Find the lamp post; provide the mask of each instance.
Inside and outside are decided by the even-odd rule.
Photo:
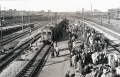
[[[13,19],[12,17],[13,21],[13,26],[14,24],[14,17],[16,9],[14,9],[12,15]]]
[[[43,21],[44,19],[44,10],[41,10],[41,12],[43,16]]]
[[[51,13],[51,24],[52,22],[52,11]]]
[[[32,10],[32,15],[33,21],[34,23],[34,14]]]
[[[22,19],[22,30],[24,33],[23,26],[23,21],[24,13],[21,9]]]
[[[4,24],[4,17],[5,13],[5,9],[4,7],[4,11],[3,15],[4,14],[2,19],[1,17],[2,12],[1,9],[1,4],[0,6],[0,22],[1,32],[1,39],[0,40],[1,40],[0,44],[1,42],[0,47],[2,52],[4,52],[3,46],[2,43],[3,38],[2,37],[3,37],[2,35],[3,31],[2,33],[2,28]]]
[[[4,19],[1,19],[1,25],[0,24],[1,30],[1,46],[0,44],[1,48],[0,46],[2,52],[4,52],[2,42],[2,28],[4,21]],[[0,17],[1,18],[1,14]]]
[[[82,23],[84,20],[84,8],[82,8]],[[83,25],[84,27],[84,22]]]
[[[102,16],[100,14],[101,25],[102,27]]]
[[[110,27],[110,13],[108,11],[108,23]]]
[[[1,15],[2,11],[1,13],[1,4],[0,7],[0,27],[1,33],[0,44],[0,45],[1,52],[3,47],[2,46],[2,26]]]
[[[12,16],[13,24],[14,26],[14,9],[12,12]]]
[[[50,17],[49,13],[52,11],[50,10],[48,10],[48,23],[50,21],[49,18],[50,18],[49,15]]]
[[[29,11],[29,24],[30,22],[30,9]]]
[[[26,11],[23,11],[24,15],[23,19],[24,17],[23,21],[24,19],[24,23],[25,25],[27,21],[26,18],[27,14],[26,16]]]
[[[6,8],[4,6],[4,15],[3,20],[5,20],[5,10]]]
[[[13,13],[13,10],[11,9],[8,10],[11,12],[11,16],[13,24],[14,25]]]
[[[57,12],[55,13],[56,21],[55,23],[57,24]]]
[[[31,27],[29,27],[30,37],[31,40]],[[30,52],[31,50],[31,46],[32,46],[30,41]]]

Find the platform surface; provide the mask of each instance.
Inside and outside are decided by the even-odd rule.
[[[69,62],[70,58],[69,60],[70,54],[70,53],[68,49],[68,38],[69,38],[64,32],[63,37],[64,38],[59,38],[59,41],[57,43],[60,50],[60,54],[59,57],[51,58],[51,57],[50,53],[49,56],[45,65],[40,73],[38,77],[65,77],[66,72],[69,71],[70,71],[70,75],[72,75],[74,72],[74,68],[70,67],[70,60]]]

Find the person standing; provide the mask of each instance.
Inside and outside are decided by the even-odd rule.
[[[63,34],[61,30],[61,39],[63,36]]]
[[[54,56],[54,49],[52,45],[51,48],[51,58],[54,58],[55,54]]]
[[[76,42],[74,40],[73,42],[72,45],[73,43],[72,47],[75,48],[75,46]]]
[[[59,54],[59,49],[57,45],[55,49],[56,51],[56,55],[58,58]]]
[[[57,44],[56,40],[55,42],[54,40],[53,47],[56,48]]]
[[[72,51],[72,42],[70,40],[68,43],[68,47],[71,54]]]
[[[76,70],[77,66],[77,55],[75,54],[73,54],[72,59],[72,65]]]

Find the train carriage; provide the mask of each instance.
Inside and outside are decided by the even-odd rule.
[[[52,41],[56,41],[58,37],[59,37],[61,32],[62,32],[63,24],[65,23],[64,19],[62,20],[60,20],[56,23],[52,23],[48,25],[44,28],[43,29],[42,31],[41,29],[41,38],[44,44],[45,43],[51,43]]]
[[[52,35],[52,30],[48,27],[47,27],[43,29],[41,33],[41,38],[43,42],[44,43],[49,41],[50,43],[52,38],[53,33]]]

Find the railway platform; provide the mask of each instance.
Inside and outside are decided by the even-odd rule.
[[[70,65],[69,59],[70,61],[69,56],[70,58],[70,53],[68,49],[68,38],[69,38],[65,33],[64,31],[63,35],[63,38],[59,38],[59,41],[58,39],[57,44],[59,48],[60,52],[58,57],[51,58],[51,54],[49,54],[49,56],[46,62],[46,63],[41,71],[38,76],[39,77],[65,77],[66,72],[69,71],[70,71],[70,75],[72,75],[74,72],[74,68],[71,68]]]

